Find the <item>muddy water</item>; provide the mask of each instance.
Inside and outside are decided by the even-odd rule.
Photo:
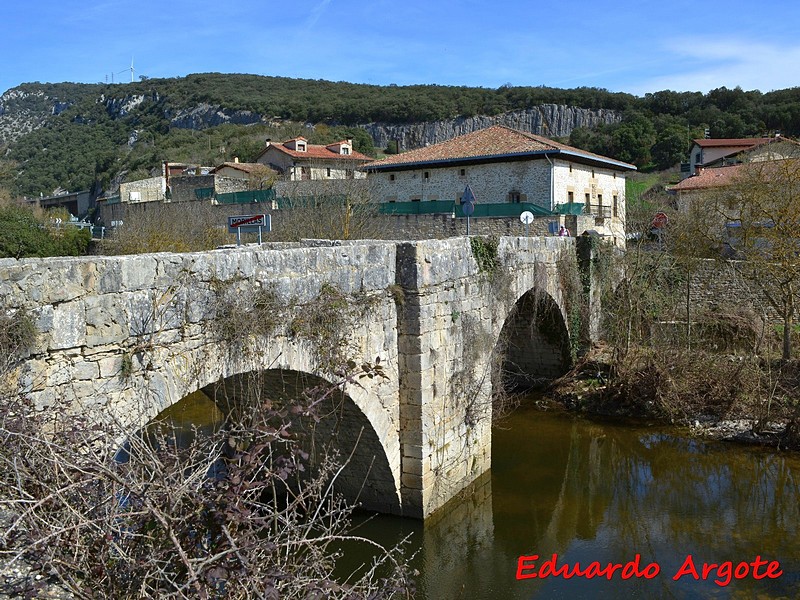
[[[409,533],[416,555],[413,566],[420,571],[418,597],[433,599],[472,598],[798,598],[800,589],[800,457],[725,444],[697,441],[670,429],[620,425],[522,409],[494,431],[492,471],[471,494],[450,504],[425,527],[399,519],[380,517],[370,522],[363,531],[385,543]],[[519,575],[538,574],[543,562],[557,554],[556,568],[583,569],[594,561],[621,565],[611,576],[565,575],[517,579],[521,556],[525,556]],[[623,578],[625,564],[639,555],[638,566],[629,578]],[[722,565],[709,568],[703,579],[703,563]]]

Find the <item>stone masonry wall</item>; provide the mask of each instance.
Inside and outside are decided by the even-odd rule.
[[[423,202],[432,200],[457,201],[469,184],[478,203],[508,203],[510,192],[520,193],[521,202],[529,202],[550,209],[550,167],[546,160],[540,159],[464,166],[410,169],[389,173],[371,173],[368,179],[370,197],[377,202],[405,202],[417,199]]]
[[[552,299],[557,313],[564,314],[558,275],[558,259],[565,252],[574,252],[574,238],[501,237],[496,255],[502,268],[493,274],[482,272],[473,256],[469,237],[451,239],[396,242],[363,241],[339,242],[325,240],[245,246],[200,253],[42,259],[0,259],[0,291],[6,310],[26,309],[34,316],[39,335],[34,351],[16,372],[18,387],[37,406],[96,413],[138,429],[167,407],[193,392],[229,378],[260,369],[290,370],[333,379],[320,364],[314,339],[290,334],[287,327],[279,327],[267,338],[249,336],[247,330],[235,333],[247,344],[235,347],[215,334],[218,315],[227,314],[230,299],[246,299],[255,289],[269,290],[299,314],[314,303],[324,286],[333,286],[350,299],[346,313],[347,355],[360,364],[380,357],[389,379],[376,378],[348,388],[348,395],[369,424],[385,456],[385,474],[368,486],[372,508],[426,518],[491,467],[492,386],[491,357],[504,324],[518,299],[534,287]]]

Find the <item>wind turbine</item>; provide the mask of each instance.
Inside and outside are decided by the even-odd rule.
[[[125,69],[119,72],[117,72],[117,74],[126,73],[124,72],[130,71],[131,81],[131,83],[134,83],[134,60],[132,56],[131,63],[129,69]],[[113,82],[113,72],[112,74],[112,84]]]

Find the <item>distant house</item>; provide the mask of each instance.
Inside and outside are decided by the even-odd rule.
[[[746,166],[745,164],[736,164],[728,166],[713,168],[698,167],[695,175],[683,180],[677,184],[668,188],[668,191],[676,196],[676,205],[679,210],[685,210],[695,199],[699,199],[713,191],[723,189],[731,185]]]
[[[625,173],[636,169],[633,165],[565,145],[540,136],[500,126],[493,126],[437,144],[388,157],[365,165],[372,199],[386,203],[445,201],[459,203],[468,184],[479,203],[517,205],[519,215],[526,207],[540,207],[544,212],[557,211],[593,218],[581,220],[581,228],[587,227],[624,244],[625,194]]]
[[[354,150],[352,140],[344,140],[328,145],[312,145],[302,136],[279,143],[272,143],[268,140],[265,148],[257,158],[256,162],[270,167],[283,175],[283,179],[289,181],[364,178],[365,174],[356,169],[373,159]]]
[[[278,174],[275,170],[261,163],[242,163],[236,159],[232,162],[225,162],[211,170],[212,175],[229,179],[246,181],[251,189],[259,189],[277,178]]]
[[[731,139],[695,139],[690,150],[689,163],[689,169],[684,175],[688,177],[696,174],[699,168],[726,166],[743,162],[751,162],[759,160],[776,160],[798,156],[800,145],[793,140],[779,136],[771,137]]]

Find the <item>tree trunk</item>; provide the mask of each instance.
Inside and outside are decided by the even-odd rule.
[[[784,315],[783,340],[783,346],[782,357],[785,362],[791,359],[791,341],[793,325],[793,316],[791,311],[790,313]]]

